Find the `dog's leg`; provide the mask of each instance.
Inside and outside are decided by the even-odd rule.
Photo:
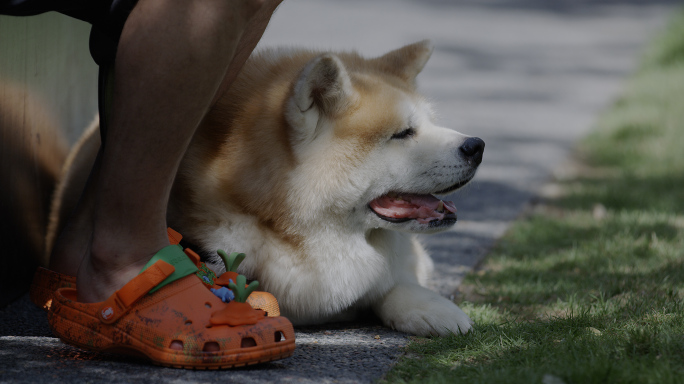
[[[373,309],[382,320],[385,325],[398,330],[420,336],[445,336],[451,334],[467,333],[471,329],[472,321],[457,305],[436,293],[415,283],[416,284],[399,284],[395,286],[380,300],[374,304]]]
[[[381,297],[370,302],[372,309],[381,318],[385,325],[398,330],[421,336],[444,336],[452,333],[456,334],[469,332],[472,322],[462,310],[451,301],[424,287],[433,270],[433,263],[426,251],[415,236],[410,236],[394,231],[377,231],[369,239],[380,254],[386,255],[391,267],[391,272],[394,285]]]

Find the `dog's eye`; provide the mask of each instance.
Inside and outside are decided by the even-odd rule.
[[[405,139],[413,136],[416,134],[416,130],[413,128],[408,128],[404,130],[395,134],[390,138],[392,139]]]

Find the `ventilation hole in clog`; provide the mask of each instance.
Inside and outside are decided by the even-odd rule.
[[[170,343],[169,347],[170,349],[182,351],[183,349],[183,342],[179,340],[174,340]]]
[[[275,334],[275,342],[279,342],[283,340],[285,340],[285,335],[280,331],[276,331]]]
[[[211,303],[207,302],[206,301],[205,306],[208,308],[212,308],[212,307]]]
[[[207,323],[206,328],[212,328],[212,324],[208,324]]]
[[[183,324],[188,325],[192,325],[192,321],[190,320],[188,320]]]
[[[220,351],[220,347],[218,343],[214,341],[210,341],[205,343],[203,349],[204,352],[216,352]]]
[[[247,338],[243,338],[241,342],[241,348],[246,348],[253,347],[257,345],[255,340],[254,339],[250,337],[245,337]]]

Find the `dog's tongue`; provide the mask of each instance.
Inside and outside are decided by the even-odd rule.
[[[456,212],[456,208],[453,202],[449,201],[443,201],[429,194],[388,194],[380,197],[370,202],[370,207],[378,214],[385,217],[397,219],[414,219],[422,224],[426,224],[436,219],[441,221],[447,214]]]

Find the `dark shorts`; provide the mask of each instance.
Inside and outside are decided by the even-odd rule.
[[[109,64],[113,62],[121,33],[128,16],[138,0],[0,0],[0,14],[16,16],[29,16],[54,11],[85,21],[93,25],[90,37],[90,52],[96,62],[100,65]]]

